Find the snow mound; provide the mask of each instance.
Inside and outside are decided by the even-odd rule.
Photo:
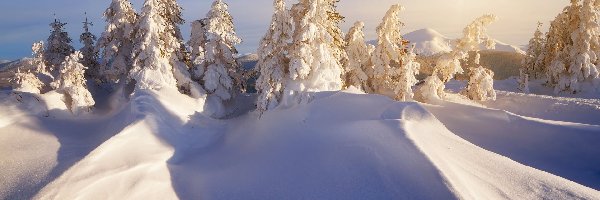
[[[424,28],[426,29],[421,29],[405,34],[404,37],[406,39],[416,46],[415,51],[417,53],[420,55],[429,56],[445,52],[449,52],[452,50],[452,46],[453,40],[443,35],[437,31],[433,29],[429,28]],[[497,40],[496,41],[495,51],[512,52],[522,54],[526,53],[517,46],[507,44]],[[486,48],[482,45],[479,49],[485,50]]]
[[[189,98],[174,91],[164,90],[159,92],[136,91],[127,105],[104,120],[48,118],[17,115],[19,119],[0,126],[0,148],[9,148],[0,152],[13,152],[14,143],[24,147],[47,141],[52,142],[36,148],[50,164],[38,163],[34,158],[38,153],[20,155],[29,159],[0,163],[3,177],[43,166],[35,177],[47,177],[40,181],[31,183],[10,179],[10,186],[0,188],[6,198],[27,199],[28,195],[19,196],[19,191],[28,191],[38,199],[325,199],[570,199],[575,198],[592,199],[599,196],[599,192],[551,174],[518,163],[508,158],[476,146],[453,133],[423,106],[417,103],[401,103],[382,96],[361,94],[355,91],[317,93],[310,104],[266,112],[259,118],[255,112],[232,120],[213,120],[202,115],[202,101]],[[28,110],[9,106],[17,102],[4,98],[2,109]],[[15,141],[10,133],[25,127],[31,127]],[[83,134],[87,126],[101,135],[96,138],[91,134]],[[75,124],[68,129],[60,128],[70,123]]]

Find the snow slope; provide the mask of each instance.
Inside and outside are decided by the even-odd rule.
[[[421,55],[428,56],[444,52],[449,52],[452,50],[452,46],[453,40],[443,35],[435,30],[428,28],[424,28],[426,29],[421,29],[405,34],[404,38],[410,41],[411,43],[416,45],[415,52]],[[518,47],[501,42],[497,40],[496,41],[495,51],[512,52],[523,54],[526,53]],[[479,49],[487,49],[483,45]]]
[[[34,96],[26,95],[19,102],[13,94],[6,92],[0,96],[0,113],[14,113],[0,116],[0,146],[4,162],[0,162],[1,172],[0,199],[155,199],[482,199],[592,199],[600,197],[600,192],[587,187],[598,188],[595,182],[600,167],[594,159],[600,152],[589,147],[598,143],[600,128],[594,125],[553,123],[514,115],[503,111],[447,102],[436,105],[396,102],[382,96],[362,94],[350,91],[317,93],[310,104],[272,111],[260,116],[252,113],[228,120],[213,120],[202,115],[203,103],[171,91],[137,91],[129,103],[113,107],[110,112],[94,113],[76,120],[62,112],[56,94],[42,95],[38,103]],[[504,133],[505,128],[513,124],[520,133]],[[484,126],[473,125],[470,120],[479,120]],[[570,181],[559,176],[578,181],[588,187]],[[556,129],[549,134],[542,131]]]

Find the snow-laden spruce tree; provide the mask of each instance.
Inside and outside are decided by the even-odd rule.
[[[53,74],[56,75],[55,72],[62,63],[65,59],[68,56],[74,52],[74,48],[70,45],[71,41],[72,41],[67,32],[65,32],[64,27],[67,23],[61,23],[57,18],[50,25],[52,29],[51,33],[47,40],[47,44],[46,48],[44,52],[44,57],[45,63],[48,68],[47,72],[48,71],[54,72]]]
[[[480,65],[479,66],[480,54],[476,53],[475,61],[473,62],[477,65],[475,67],[471,67],[469,73],[469,79],[467,84],[467,88],[463,91],[469,99],[481,101],[496,100],[496,93],[493,87],[494,82],[493,77],[495,72]]]
[[[342,75],[343,70],[339,59],[336,55],[334,47],[334,38],[330,33],[328,27],[330,18],[328,14],[331,4],[330,0],[302,0],[291,7],[291,13],[294,24],[293,41],[289,49],[290,66],[289,67],[289,74],[285,81],[283,101],[287,104],[291,104],[304,103],[310,101],[310,92],[329,91],[334,91],[341,90],[343,86]]]
[[[94,24],[89,22],[87,16],[83,26],[84,32],[80,36],[80,41],[84,46],[80,50],[83,57],[80,62],[86,67],[86,78],[93,80],[97,82],[101,82],[100,71],[98,60],[99,55],[97,50],[95,46],[96,36],[89,31],[89,26]]]
[[[419,74],[420,67],[420,63],[416,62],[416,55],[414,51],[415,46],[413,45],[407,52],[402,54],[400,60],[400,67],[395,70],[397,70],[396,74],[398,74],[397,79],[396,85],[394,90],[395,98],[396,100],[403,101],[413,100],[414,94],[412,88],[414,86],[418,83],[418,81],[415,76]]]
[[[257,52],[259,57],[256,69],[260,74],[256,82],[256,86],[259,96],[257,102],[257,109],[261,112],[274,108],[279,105],[283,94],[284,81],[288,75],[289,62],[287,49],[292,37],[292,22],[290,14],[286,8],[284,0],[274,0],[274,12],[270,26],[266,34],[262,39]]]
[[[592,81],[600,79],[600,68],[597,66],[600,52],[600,44],[599,40],[600,34],[600,18],[598,8],[598,1],[584,0],[582,4],[580,0],[572,0],[570,5],[565,9],[566,15],[566,21],[561,21],[567,25],[562,27],[567,28],[566,32],[554,33],[560,35],[569,35],[566,39],[564,48],[553,59],[548,68],[549,83],[555,86],[555,93],[566,92],[576,93],[582,91],[581,84],[586,81]]]
[[[77,51],[65,58],[65,60],[60,66],[60,73],[56,80],[51,84],[53,88],[55,88],[57,92],[64,95],[63,100],[67,106],[74,115],[79,115],[84,112],[89,112],[95,104],[94,100],[86,85],[85,72],[85,67],[80,62],[83,56],[79,51]]]
[[[200,83],[204,81],[202,79],[204,74],[205,68],[205,47],[207,39],[206,35],[207,31],[206,29],[207,21],[206,19],[196,20],[196,21],[192,22],[192,29],[190,39],[187,43],[188,46],[191,50],[190,58],[192,63],[192,66],[190,70],[191,75],[194,80]]]
[[[529,85],[529,81],[530,77],[529,74],[525,73],[525,69],[522,68],[519,70],[520,74],[518,82],[519,85],[518,88],[520,91],[527,94],[530,93]]]
[[[192,80],[190,72],[190,68],[192,64],[189,53],[184,44],[182,35],[179,26],[185,22],[182,17],[182,9],[178,4],[176,0],[160,0],[160,5],[161,9],[159,14],[165,22],[162,36],[163,48],[168,59],[173,68],[173,73],[178,88],[182,93],[190,95],[191,97],[198,98],[203,97],[206,92],[198,82]]]
[[[180,8],[174,0],[146,0],[136,24],[136,34],[133,51],[133,68],[130,73],[130,78],[135,79],[137,88],[142,89],[153,89],[158,90],[164,88],[169,88],[178,89],[183,92],[197,98],[202,96],[204,92],[201,86],[197,83],[191,80],[187,65],[185,56],[186,54],[182,45],[181,34],[177,26],[184,22],[181,18]]]
[[[342,65],[347,64],[348,60],[348,56],[345,50],[345,48],[347,45],[345,40],[343,31],[341,30],[340,25],[344,21],[345,17],[340,14],[337,10],[337,4],[341,0],[325,0],[327,6],[325,7],[327,15],[327,19],[325,26],[328,32],[333,38],[333,42],[331,43],[333,51],[333,55],[337,58]]]
[[[129,76],[136,81],[136,88],[141,89],[153,89],[158,90],[164,88],[176,88],[176,81],[173,75],[173,67],[170,63],[170,58],[171,54],[174,50],[166,45],[165,38],[170,36],[166,32],[167,27],[165,26],[167,23],[161,12],[164,11],[160,0],[146,0],[139,18],[136,24],[136,33],[133,51],[133,67],[130,72]]]
[[[443,82],[447,82],[452,79],[457,74],[463,73],[464,71],[460,61],[463,60],[468,59],[470,51],[478,51],[481,44],[485,44],[486,49],[493,49],[495,46],[495,41],[487,35],[487,26],[496,21],[497,21],[497,16],[489,14],[478,18],[466,27],[463,31],[463,36],[461,39],[457,40],[452,52],[442,55],[436,65],[436,69],[440,74]]]
[[[240,87],[242,80],[242,73],[241,66],[234,57],[238,52],[234,46],[241,43],[241,39],[236,35],[233,19],[228,10],[228,5],[221,0],[216,0],[213,4],[207,15],[207,36],[205,60],[206,66],[203,79],[205,88],[209,94],[215,95],[223,101],[231,99],[236,92],[235,90]]]
[[[480,67],[479,62],[480,54],[479,56],[480,45],[483,44],[488,49],[493,49],[495,46],[495,41],[487,35],[487,26],[498,19],[495,15],[488,14],[478,18],[467,26],[463,31],[463,37],[457,40],[452,51],[441,55],[437,62],[432,77],[427,78],[424,85],[419,90],[424,101],[442,98],[445,96],[443,92],[445,88],[444,84],[454,78],[457,73],[463,73],[464,71],[460,61],[469,59],[469,52],[474,51],[476,52],[474,61],[473,62],[476,66],[471,69],[475,70]],[[469,82],[472,84],[476,84],[479,82]],[[470,75],[478,75],[476,72]],[[469,79],[472,80],[478,80],[477,78]],[[474,89],[478,87],[470,87]]]
[[[412,86],[416,83],[415,74],[418,74],[420,66],[415,60],[416,56],[412,50],[407,48],[408,41],[404,40],[399,30],[403,25],[399,18],[399,12],[404,9],[401,5],[393,5],[387,12],[382,22],[377,28],[378,42],[372,55],[373,69],[373,75],[371,83],[375,93],[382,94],[398,100],[406,101],[413,98]]]
[[[35,72],[32,71],[34,70],[27,70],[23,72],[18,68],[17,71],[14,76],[11,80],[12,87],[14,91],[29,93],[36,94],[40,94],[44,84],[37,76]]]
[[[348,56],[348,60],[345,66],[345,82],[347,87],[353,86],[364,91],[368,93],[372,93],[373,91],[371,87],[369,76],[373,72],[371,60],[371,47],[366,43],[365,39],[365,35],[363,31],[364,27],[364,22],[356,22],[353,27],[351,27],[346,36],[346,41],[345,39],[347,45],[345,49]]]
[[[538,26],[534,34],[534,36],[529,42],[525,57],[522,64],[523,72],[522,74],[527,75],[531,78],[535,79],[540,77],[545,74],[543,65],[541,67],[542,62],[540,61],[543,59],[542,54],[545,42],[544,34],[541,31],[542,22],[538,22]]]
[[[105,30],[98,40],[97,47],[97,51],[100,51],[101,63],[101,76],[104,81],[115,83],[126,81],[128,73],[132,65],[133,65],[132,58],[133,43],[135,35],[135,24],[137,19],[137,15],[131,3],[127,0],[113,0],[104,13],[104,17],[107,24]]]

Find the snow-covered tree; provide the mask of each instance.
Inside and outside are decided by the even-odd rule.
[[[133,43],[135,35],[135,24],[138,17],[131,3],[127,0],[113,0],[104,13],[104,16],[107,24],[104,32],[98,40],[97,47],[98,51],[100,51],[102,71],[101,75],[105,81],[116,83],[126,79],[127,75],[133,64],[132,57]]]
[[[95,46],[96,36],[89,31],[89,26],[93,25],[93,23],[89,22],[87,16],[85,22],[83,22],[84,26],[83,25],[84,31],[80,37],[80,41],[84,46],[80,50],[83,57],[80,62],[86,67],[86,78],[91,79],[97,82],[101,81],[99,64],[98,61],[98,52]]]
[[[413,81],[414,73],[418,72],[419,65],[414,61],[415,57],[412,52],[408,55],[406,46],[409,42],[404,40],[399,30],[404,25],[399,19],[399,12],[404,9],[401,5],[393,5],[387,12],[382,22],[377,28],[378,42],[372,55],[373,69],[372,85],[375,93],[381,94],[404,101],[407,97],[412,97],[412,90],[407,91],[407,87],[414,85]],[[416,66],[417,70],[413,70]]]
[[[67,32],[65,32],[64,27],[67,23],[62,23],[56,18],[53,23],[49,24],[52,28],[51,34],[47,40],[47,45],[44,54],[45,65],[49,68],[47,71],[56,71],[59,66],[61,65],[65,58],[74,52],[74,48],[70,45],[71,41],[72,41]]]
[[[240,87],[242,80],[242,75],[241,66],[233,56],[238,53],[234,45],[241,43],[241,39],[236,34],[232,16],[229,14],[228,5],[221,0],[216,0],[213,4],[207,15],[207,32],[206,53],[205,57],[206,67],[203,78],[205,88],[209,93],[218,97],[223,101],[231,99],[235,92],[235,89]]]
[[[52,87],[56,89],[57,92],[65,95],[63,100],[67,105],[67,106],[74,115],[78,115],[84,112],[89,112],[95,104],[94,100],[86,85],[86,80],[84,76],[85,72],[85,67],[80,62],[83,56],[79,51],[77,51],[65,58],[65,60],[60,67],[60,74],[52,84]]]
[[[328,20],[326,21],[325,26],[328,32],[333,38],[332,46],[331,46],[333,50],[333,54],[339,61],[342,65],[348,62],[348,56],[344,48],[347,46],[344,36],[344,34],[339,25],[344,21],[345,17],[340,14],[337,10],[337,4],[341,0],[325,0],[327,17]]]
[[[161,4],[161,0],[146,0],[139,18],[136,24],[136,33],[133,51],[133,68],[130,73],[130,78],[136,80],[136,87],[140,89],[149,89],[176,88],[176,81],[173,75],[173,67],[170,63],[170,58],[171,54],[174,50],[166,45],[164,38],[167,36],[165,24],[167,23],[166,19],[161,15],[163,8]]]
[[[136,80],[137,88],[142,89],[151,89],[176,88],[194,97],[200,97],[204,92],[199,84],[191,80],[186,61],[186,54],[182,44],[181,36],[178,25],[182,23],[180,9],[175,0],[146,0],[136,24],[136,34],[133,51],[133,68],[130,73],[131,78]]]
[[[405,101],[412,100],[414,96],[412,88],[418,81],[415,76],[419,74],[420,63],[416,62],[416,55],[414,51],[415,46],[413,45],[407,52],[402,54],[400,61],[400,66],[397,70],[396,74],[398,74],[397,81],[394,91],[395,97],[396,100]]]
[[[591,0],[584,0],[582,4],[580,0],[571,0],[571,5],[565,8],[564,15],[559,15],[560,18],[555,19],[556,26],[562,28],[561,30],[551,30],[550,34],[555,34],[549,37],[560,37],[562,40],[563,48],[556,53],[557,49],[552,49],[552,46],[546,50],[551,52],[547,54],[553,55],[552,60],[548,68],[548,80],[550,84],[555,86],[555,93],[566,91],[575,93],[581,91],[582,89],[580,84],[585,81],[595,80],[600,78],[600,68],[597,66],[600,52],[600,17],[598,9],[598,2]]]
[[[437,75],[433,75],[428,77],[427,77],[422,85],[419,89],[419,94],[422,101],[427,102],[431,102],[443,99],[446,95],[444,89],[445,89],[445,85],[444,84]],[[437,74],[437,71],[434,70],[433,74]]]
[[[294,25],[293,41],[289,50],[290,65],[288,78],[285,81],[283,102],[291,104],[307,102],[311,99],[308,92],[329,91],[336,91],[342,89],[343,83],[341,76],[343,71],[339,58],[336,53],[334,38],[329,31],[330,18],[328,14],[331,4],[330,0],[303,0],[292,6],[291,13]]]
[[[490,100],[496,100],[496,93],[493,87],[493,81],[494,72],[481,66],[478,67],[470,68],[468,85],[465,91],[467,97],[473,100],[485,101]]]
[[[192,64],[189,53],[186,48],[183,42],[183,38],[179,26],[185,22],[182,17],[182,9],[178,4],[176,0],[161,0],[160,2],[161,12],[158,12],[165,21],[162,40],[169,61],[173,68],[173,74],[178,88],[182,93],[187,94],[195,98],[200,98],[206,93],[200,84],[192,79],[190,72],[190,68]]]
[[[529,85],[529,81],[530,77],[529,74],[525,73],[525,69],[520,69],[520,74],[518,82],[519,83],[519,87],[518,89],[522,92],[526,93],[526,94],[530,93]]]
[[[292,24],[291,17],[286,8],[284,0],[274,0],[274,12],[270,26],[266,34],[262,39],[258,51],[259,58],[256,68],[260,75],[256,83],[256,88],[259,94],[257,102],[257,109],[262,112],[275,107],[280,103],[283,93],[284,80],[288,76],[287,72],[289,66],[289,62],[287,50],[292,37]]]
[[[543,66],[540,65],[542,64],[541,60],[543,60],[542,54],[545,42],[544,36],[540,29],[541,29],[542,23],[538,22],[538,26],[534,34],[534,37],[529,41],[528,48],[526,52],[526,55],[523,61],[522,68],[523,73],[534,79],[540,77],[545,74]]]
[[[460,61],[463,60],[468,59],[470,51],[478,51],[481,44],[485,44],[485,48],[492,49],[495,47],[495,40],[491,39],[487,34],[487,26],[497,20],[497,16],[488,14],[478,18],[466,27],[463,31],[463,36],[461,39],[457,40],[454,48],[452,52],[442,55],[436,65],[437,72],[440,73],[443,82],[447,82],[453,78],[458,73],[463,73],[464,71]]]
[[[372,46],[367,44],[365,41],[365,36],[363,32],[364,26],[364,22],[357,22],[350,29],[346,36],[346,43],[347,45],[345,49],[347,53],[348,57],[348,61],[345,66],[345,80],[346,86],[353,86],[364,91],[368,93],[372,93],[369,75],[373,73],[371,61],[371,51]]]
[[[444,97],[445,83],[454,78],[457,73],[464,73],[461,60],[469,60],[469,52],[475,51],[475,59],[470,62],[476,65],[470,69],[477,72],[474,73],[470,73],[469,83],[474,85],[481,84],[480,82],[472,82],[482,80],[485,78],[490,78],[490,82],[493,87],[493,74],[491,75],[483,73],[485,68],[481,67],[479,60],[480,56],[479,52],[481,43],[488,49],[493,49],[495,46],[495,41],[487,35],[487,26],[498,19],[495,15],[488,14],[478,18],[467,26],[463,31],[463,37],[455,42],[453,50],[440,56],[436,63],[432,76],[426,79],[425,84],[420,89],[421,95],[425,101],[442,98]],[[467,90],[472,90],[478,87],[468,87]]]
[[[207,23],[207,19],[196,20],[196,21],[192,22],[192,29],[190,39],[187,44],[191,50],[190,59],[191,57],[192,67],[190,72],[193,79],[198,82],[203,82],[202,78],[204,74],[205,68],[205,47],[207,39],[206,35],[207,33],[206,27]]]
[[[44,85],[44,83],[39,79],[35,73],[29,70],[25,71],[26,72],[22,72],[18,68],[17,71],[12,79],[11,78],[12,87],[14,91],[31,93],[36,94],[40,94],[41,90]]]

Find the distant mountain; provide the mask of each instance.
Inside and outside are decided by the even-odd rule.
[[[449,38],[445,36],[433,29],[429,28],[425,28],[408,33],[404,35],[404,38],[410,41],[411,43],[416,45],[415,50],[417,54],[426,56],[433,55],[439,53],[446,52],[450,52],[452,49],[452,44],[454,40]],[[496,40],[495,51],[512,52],[522,54],[526,54],[523,50],[516,46],[512,45]],[[370,44],[377,44],[376,40],[367,42]],[[482,51],[483,50],[487,49],[483,46],[481,46]]]
[[[0,60],[0,64],[2,64],[7,63],[12,61],[9,60]]]
[[[404,38],[410,41],[411,43],[416,45],[415,49],[415,53],[422,55],[432,55],[443,52],[449,52],[452,50],[451,46],[452,40],[444,36],[438,32],[432,29],[426,28],[427,29],[422,29],[415,31],[409,33],[404,35]]]

